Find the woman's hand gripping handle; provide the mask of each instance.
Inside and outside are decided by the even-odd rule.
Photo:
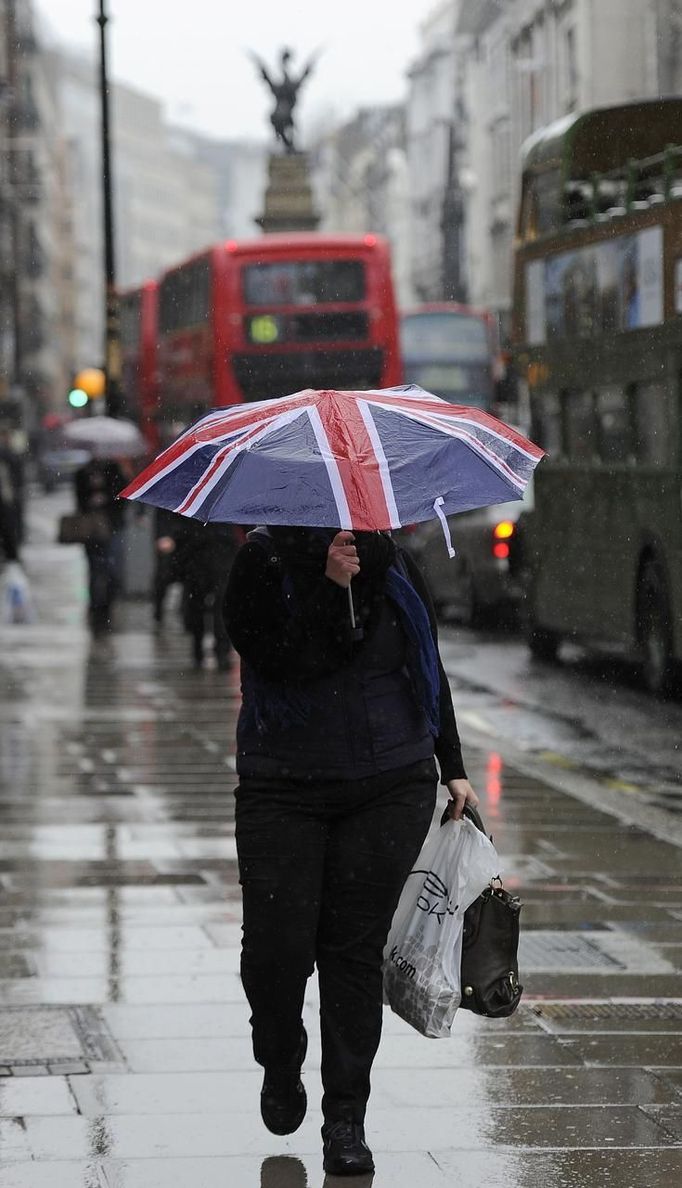
[[[329,547],[325,572],[327,578],[331,580],[343,588],[349,588],[353,577],[361,571],[353,533],[349,531],[340,531],[334,538]]]

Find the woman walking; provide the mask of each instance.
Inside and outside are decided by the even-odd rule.
[[[372,1171],[374,1162],[363,1132],[371,1069],[381,1035],[383,947],[398,897],[432,820],[438,775],[451,792],[454,816],[478,800],[466,777],[449,687],[437,651],[435,616],[419,571],[386,534],[274,527],[254,531],[236,556],[225,598],[226,627],[242,661],[242,704],[237,733],[236,834],[244,913],[241,975],[250,1008],[255,1060],[265,1068],[260,1107],[265,1125],[276,1134],[293,1133],[306,1115],[306,1094],[300,1077],[308,1040],[302,1022],[305,986],[315,964],[318,969],[322,1052],[324,1168],[340,1176]],[[348,590],[351,581],[358,627],[349,621]]]
[[[125,505],[118,497],[126,480],[120,465],[112,459],[93,458],[75,472],[74,481],[77,510],[82,513],[97,513],[101,520],[103,529],[101,534],[92,536],[85,544],[89,578],[89,602],[88,615],[93,636],[100,636],[112,628],[112,609],[120,589],[122,578],[123,558],[122,554]]]

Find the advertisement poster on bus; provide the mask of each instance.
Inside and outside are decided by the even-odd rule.
[[[526,275],[527,332],[529,345],[542,345],[550,338],[585,338],[658,325],[663,321],[663,237],[662,227],[652,227],[634,234],[621,236],[528,263]]]

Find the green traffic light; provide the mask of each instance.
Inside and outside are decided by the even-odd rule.
[[[88,403],[88,396],[86,392],[79,388],[75,388],[69,393],[68,400],[71,407],[76,408],[84,408]]]

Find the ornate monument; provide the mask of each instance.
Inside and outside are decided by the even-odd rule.
[[[288,71],[293,54],[286,48],[281,51],[281,80],[275,81],[258,55],[251,54],[261,76],[274,97],[275,105],[270,118],[278,145],[282,146],[283,152],[270,154],[268,180],[263,213],[255,221],[265,232],[315,230],[319,222],[319,215],[315,210],[309,181],[307,156],[296,149],[294,111],[302,85],[312,72],[315,58],[311,57],[298,79]]]

